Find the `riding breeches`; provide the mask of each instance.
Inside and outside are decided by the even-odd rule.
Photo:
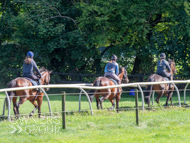
[[[35,75],[31,75],[33,76],[28,76],[28,78],[30,78],[36,81],[38,81],[38,84],[41,85],[41,83],[40,78]]]
[[[115,74],[111,72],[105,72],[104,76],[107,77],[105,76],[109,76],[118,82],[118,84],[121,84],[121,82],[118,76]]]
[[[171,80],[172,74],[165,71],[158,72],[158,71],[155,73],[163,77],[167,77],[170,81]]]

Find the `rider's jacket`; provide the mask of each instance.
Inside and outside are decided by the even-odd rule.
[[[32,59],[31,58],[31,63],[29,64],[25,64],[25,61],[23,64],[23,76],[25,77],[34,75],[33,70],[34,68],[39,76],[40,75],[41,78],[41,74],[37,66],[35,61]]]
[[[117,64],[114,60],[111,64],[111,62],[107,63],[106,67],[105,68],[104,72],[111,72],[116,74],[117,76],[119,73],[119,69],[118,62]]]
[[[170,73],[171,71],[171,69],[168,62],[164,59],[157,62],[157,73],[164,72],[166,72],[166,68]]]

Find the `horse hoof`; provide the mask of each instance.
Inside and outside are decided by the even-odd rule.
[[[110,111],[114,109],[114,108],[115,107],[111,107],[107,109]]]
[[[32,117],[34,115],[31,113],[30,112],[29,117]]]

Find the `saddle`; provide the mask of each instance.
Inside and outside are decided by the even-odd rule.
[[[38,84],[38,82],[37,82],[32,79],[27,77],[22,77],[28,80],[32,83],[33,86],[37,86]],[[36,89],[37,91],[36,95],[33,100],[29,100],[31,101],[35,101],[37,97],[39,92],[41,92],[38,88]]]
[[[32,83],[33,86],[37,86],[38,84],[38,82],[37,82],[32,79],[27,77],[22,77],[28,80]]]
[[[169,78],[161,76],[162,75],[158,75],[160,76],[166,80],[166,81],[170,81]],[[167,83],[167,86],[171,87],[171,84],[169,83]],[[162,85],[163,87],[164,89],[164,85]]]
[[[113,81],[115,85],[118,85],[117,81],[111,77],[109,76],[107,76],[105,77]]]
[[[168,81],[170,80],[166,77],[162,77],[167,81]]]
[[[118,82],[116,80],[109,76],[106,76],[106,78],[107,78],[114,82],[115,85],[118,85]],[[117,88],[117,92],[114,98],[116,97],[117,93],[123,91],[119,89],[121,88]]]

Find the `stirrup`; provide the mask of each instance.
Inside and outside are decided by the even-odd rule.
[[[39,88],[34,89],[39,93],[43,93],[41,89]]]

